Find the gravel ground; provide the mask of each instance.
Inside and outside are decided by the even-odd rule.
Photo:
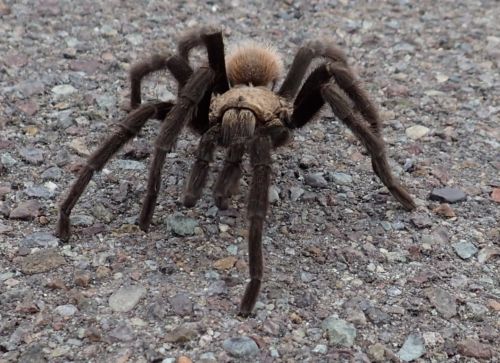
[[[499,111],[500,8],[497,1],[358,1],[274,1],[262,8],[259,1],[107,1],[101,6],[92,1],[38,0],[0,0],[0,362],[300,362],[377,361],[458,362],[499,361],[499,204],[500,200]],[[134,226],[145,190],[149,154],[158,123],[152,122],[94,178],[73,213],[74,236],[66,245],[53,236],[58,205],[83,162],[124,114],[129,90],[127,71],[130,65],[156,50],[173,50],[176,38],[185,28],[209,23],[223,25],[227,43],[246,38],[261,39],[276,45],[289,65],[296,50],[305,40],[329,36],[344,48],[380,108],[385,124],[384,132],[393,168],[414,196],[419,207],[412,213],[405,212],[373,175],[369,159],[353,136],[326,110],[319,120],[296,132],[294,142],[276,152],[272,204],[264,239],[266,262],[265,283],[253,318],[241,319],[235,314],[247,279],[246,212],[247,177],[242,181],[241,190],[228,211],[218,212],[208,190],[195,208],[188,210],[178,203],[197,140],[189,133],[182,134],[174,153],[168,155],[162,190],[150,234],[144,234]],[[148,80],[146,91],[150,98],[172,98],[176,91],[171,78],[161,74]],[[213,170],[220,170],[220,154]]]

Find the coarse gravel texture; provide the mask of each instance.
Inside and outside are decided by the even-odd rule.
[[[500,323],[499,212],[500,191],[499,114],[500,7],[497,1],[349,1],[345,0],[275,1],[263,5],[258,1],[138,1],[0,0],[0,362],[340,362],[344,361],[499,362]],[[308,39],[331,38],[348,53],[350,62],[379,106],[384,122],[384,135],[393,169],[415,198],[418,208],[412,213],[404,211],[373,174],[369,158],[356,140],[328,110],[316,121],[299,130],[291,144],[276,151],[271,209],[265,228],[265,281],[253,318],[239,319],[236,311],[248,276],[246,202],[250,168],[228,212],[217,211],[208,189],[196,207],[188,210],[178,203],[198,140],[186,131],[180,137],[175,152],[168,155],[161,192],[150,233],[142,233],[135,225],[145,191],[148,159],[159,122],[153,121],[92,180],[72,214],[73,236],[66,245],[53,236],[58,205],[86,158],[104,139],[124,115],[129,94],[127,72],[131,64],[157,51],[174,51],[176,38],[185,29],[202,24],[222,25],[227,43],[250,38],[275,44],[289,67],[297,48]],[[148,98],[175,98],[175,84],[165,72],[150,78],[143,90]],[[213,170],[220,171],[223,154],[218,154]],[[444,188],[436,198],[429,198],[433,190]],[[204,53],[195,53],[196,62],[202,62]]]

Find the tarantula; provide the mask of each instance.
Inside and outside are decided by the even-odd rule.
[[[186,185],[183,202],[186,207],[193,207],[200,197],[207,180],[209,166],[217,146],[227,147],[223,168],[215,183],[214,194],[216,207],[226,210],[230,198],[237,188],[242,173],[241,164],[244,154],[249,153],[253,171],[248,204],[249,234],[248,238],[250,281],[247,285],[240,307],[240,315],[247,316],[252,312],[260,290],[263,273],[262,236],[268,205],[268,192],[271,176],[271,151],[290,140],[292,129],[299,128],[313,120],[325,103],[329,104],[334,113],[364,145],[370,155],[374,172],[397,200],[408,210],[414,209],[415,205],[410,195],[391,174],[381,133],[381,122],[375,106],[348,65],[346,55],[330,41],[310,41],[299,49],[278,92],[273,91],[282,71],[282,62],[277,53],[268,47],[253,43],[240,46],[226,58],[221,31],[208,28],[202,28],[189,32],[180,38],[177,53],[171,56],[157,55],[131,68],[131,112],[119,123],[119,127],[89,158],[60,207],[56,233],[63,241],[70,238],[70,213],[95,172],[101,170],[108,161],[127,141],[136,136],[148,119],[158,119],[163,121],[155,144],[146,193],[139,219],[139,227],[147,232],[151,222],[161,182],[161,172],[166,156],[173,148],[180,132],[186,124],[201,137],[192,169]],[[176,103],[159,101],[141,105],[141,80],[150,73],[168,69],[178,82],[178,96]],[[193,69],[189,62],[190,51],[199,46],[207,49],[208,65]],[[321,60],[314,70],[303,80],[312,62],[316,58]]]

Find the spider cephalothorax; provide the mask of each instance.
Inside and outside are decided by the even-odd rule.
[[[56,233],[63,241],[70,238],[70,213],[96,171],[101,170],[115,152],[138,133],[148,119],[155,118],[163,121],[156,141],[149,174],[147,190],[139,220],[140,229],[149,230],[161,182],[161,172],[167,153],[171,151],[181,130],[186,124],[201,137],[184,195],[184,206],[194,206],[200,197],[207,180],[209,166],[217,146],[225,147],[227,151],[223,167],[215,183],[214,190],[215,204],[221,209],[228,208],[230,198],[237,188],[241,175],[241,163],[245,153],[249,153],[253,174],[249,192],[248,217],[250,224],[248,237],[250,277],[240,308],[240,314],[247,315],[252,311],[259,293],[263,273],[262,234],[268,206],[268,192],[271,176],[271,151],[289,141],[291,129],[301,127],[313,120],[325,103],[329,104],[335,114],[363,144],[371,156],[373,170],[397,200],[408,210],[414,209],[415,205],[411,197],[392,175],[385,154],[385,147],[381,132],[381,124],[376,108],[354,75],[343,52],[329,41],[312,41],[300,48],[278,92],[273,90],[281,74],[282,61],[271,48],[252,43],[240,46],[225,59],[222,32],[203,27],[189,32],[180,38],[177,54],[170,56],[157,55],[131,68],[131,113],[123,119],[118,130],[107,139],[90,157],[61,205]],[[147,74],[168,68],[180,85],[176,103],[159,101],[141,105],[141,81]],[[189,62],[189,52],[200,45],[207,49],[208,65],[193,70]],[[303,80],[314,58],[321,60],[314,70]]]

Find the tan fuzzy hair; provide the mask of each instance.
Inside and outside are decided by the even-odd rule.
[[[266,45],[251,41],[247,41],[236,45],[226,58],[226,69],[228,78],[232,85],[243,84],[258,86],[266,86],[277,81],[282,74],[283,64],[281,57],[275,49]]]

